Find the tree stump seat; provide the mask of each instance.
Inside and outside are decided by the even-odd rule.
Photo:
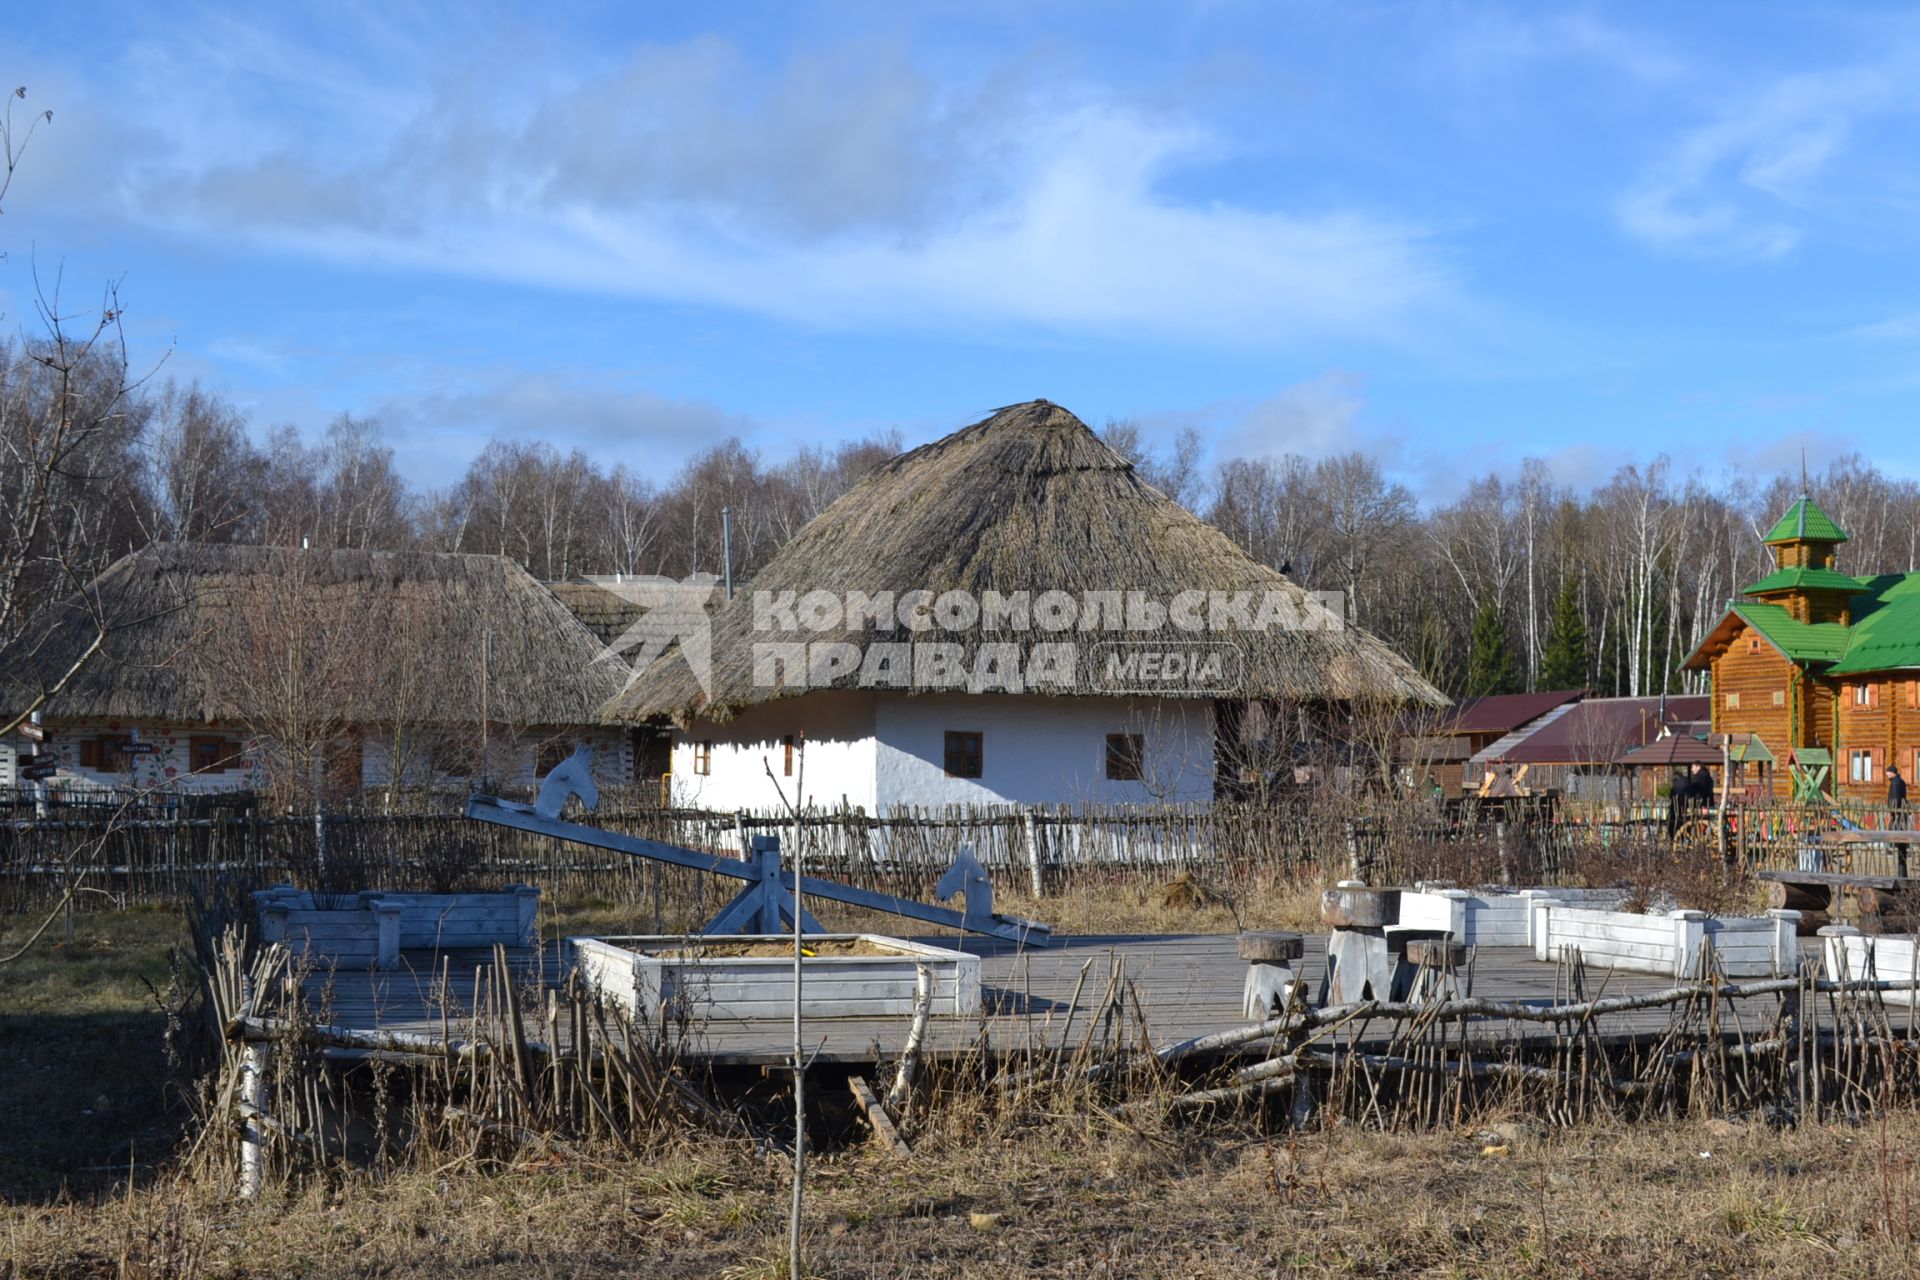
[[[1304,936],[1296,932],[1264,930],[1242,932],[1237,939],[1238,955],[1249,963],[1243,989],[1244,1014],[1250,1019],[1264,1021],[1285,1007],[1297,978],[1292,965],[1304,956]]]

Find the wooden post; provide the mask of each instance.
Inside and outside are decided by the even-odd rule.
[[[262,1041],[250,1039],[245,1042],[241,1060],[240,1105],[239,1198],[250,1203],[258,1199],[263,1185],[264,1139],[262,1120],[265,1110],[266,1049]],[[243,1017],[252,1017],[254,993],[251,975],[243,975],[242,980],[242,1001]]]
[[[1705,943],[1705,923],[1708,914],[1699,910],[1680,909],[1671,912],[1675,930],[1675,962],[1674,977],[1683,981],[1700,976],[1698,972]]]
[[[933,1002],[935,987],[934,975],[930,965],[917,965],[915,1000],[908,1034],[897,1069],[894,1082],[885,1101],[886,1107],[895,1112],[900,1112],[909,1099]]]
[[[1775,935],[1773,943],[1773,976],[1778,977],[1790,976],[1797,972],[1798,966],[1797,940],[1802,912],[1790,909],[1769,909],[1765,914],[1775,921]]]
[[[1549,896],[1528,895],[1528,923],[1529,938],[1537,961],[1547,962],[1556,958],[1551,952],[1550,937],[1551,911],[1562,904],[1559,900]]]
[[[792,1061],[795,1126],[792,1199],[790,1212],[788,1274],[797,1280],[804,1275],[802,1264],[802,1230],[807,1141],[805,1103],[805,1080],[806,1062],[803,1037],[803,1003],[804,853],[796,818],[793,851],[792,975],[793,987],[792,1022]],[[764,891],[776,926],[778,922],[777,908],[771,907],[775,885],[767,884]],[[770,854],[773,865],[777,868],[778,853],[777,844]]]
[[[1037,900],[1044,895],[1044,854],[1040,843],[1039,824],[1032,808],[1028,807],[1022,812],[1023,822],[1029,856],[1030,888],[1031,896]]]

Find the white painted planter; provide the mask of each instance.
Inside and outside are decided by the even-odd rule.
[[[1920,982],[1920,957],[1917,953],[1916,940],[1912,935],[1867,936],[1851,926],[1824,926],[1818,931],[1823,943],[1823,964],[1826,977],[1838,981],[1872,980],[1902,982]],[[1884,990],[1880,995],[1885,1004],[1913,1007],[1916,1002],[1916,990]]]
[[[1545,896],[1530,899],[1534,916],[1531,928],[1537,960],[1556,961],[1575,948],[1587,963],[1684,979],[1698,977],[1701,956],[1710,940],[1722,974],[1728,978],[1786,976],[1794,972],[1798,958],[1796,933],[1799,911],[1771,910],[1763,917],[1712,917],[1700,911],[1680,910],[1667,913],[1634,913],[1573,908]]]
[[[490,947],[496,943],[517,949],[537,945],[537,888],[512,884],[499,892],[452,894],[371,891],[341,895],[319,895],[284,885],[253,894],[262,940],[281,943],[312,960],[343,968],[390,968],[398,963],[400,950]]]
[[[704,944],[786,942],[788,934],[725,937],[652,936],[568,939],[575,965],[590,984],[632,1015],[651,1020],[664,1008],[682,1002],[689,1017],[741,1019],[790,1017],[793,1003],[792,957],[692,956]],[[933,1014],[972,1016],[981,1008],[980,960],[971,954],[881,935],[811,935],[809,942],[864,940],[887,953],[873,956],[817,956],[803,959],[802,1012],[808,1018],[902,1016],[912,1012],[918,966],[930,964],[934,978]]]
[[[386,969],[398,965],[400,905],[362,894],[317,899],[314,894],[283,888],[254,894],[261,941],[282,944],[293,954],[313,964],[341,969]]]
[[[1627,891],[1615,888],[1585,889],[1530,889],[1508,892],[1427,887],[1425,883],[1401,895],[1399,923],[1408,927],[1446,931],[1453,940],[1472,946],[1534,947],[1532,899],[1547,897],[1570,907],[1613,908],[1623,900]]]

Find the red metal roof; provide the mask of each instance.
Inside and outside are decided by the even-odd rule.
[[[1474,697],[1462,700],[1454,714],[1443,723],[1438,732],[1452,734],[1509,733],[1559,706],[1584,696],[1580,689]]]
[[[1643,747],[1635,747],[1619,757],[1620,763],[1644,767],[1689,765],[1696,762],[1711,765],[1719,765],[1724,762],[1721,750],[1687,733],[1676,733]]]
[[[1666,697],[1663,716],[1662,699],[1655,697],[1629,698],[1589,698],[1508,750],[1502,758],[1511,763],[1554,764],[1611,764],[1626,752],[1657,741],[1664,726],[1703,720],[1710,716],[1710,699],[1705,696]]]

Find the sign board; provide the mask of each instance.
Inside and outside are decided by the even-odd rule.
[[[20,737],[30,742],[41,742],[45,740],[45,733],[42,726],[31,721],[25,721],[18,726],[17,731]]]
[[[29,781],[41,781],[54,777],[58,770],[57,765],[49,764],[37,764],[24,767],[19,770],[20,776]]]
[[[117,748],[122,754],[139,755],[147,755],[157,753],[159,749],[157,744],[145,742],[128,742],[120,744]]]

